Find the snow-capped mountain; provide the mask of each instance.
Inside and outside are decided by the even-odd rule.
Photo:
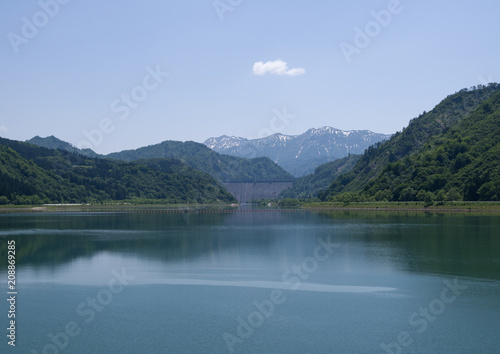
[[[311,173],[318,165],[344,157],[350,154],[360,154],[371,145],[390,138],[390,135],[376,133],[366,130],[358,130],[344,131],[330,127],[322,127],[317,129],[313,128],[300,135],[286,135],[279,133],[263,138],[250,140],[245,138],[224,136],[211,138],[203,143],[218,153],[248,158],[264,156],[268,157],[289,172],[298,177]]]

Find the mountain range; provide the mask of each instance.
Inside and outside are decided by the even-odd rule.
[[[300,136],[290,137],[278,134],[262,139],[250,140],[226,137],[208,139],[205,143],[166,141],[134,150],[128,150],[101,156],[90,150],[80,150],[52,136],[45,138],[35,137],[26,143],[0,138],[0,204],[38,204],[42,202],[98,202],[114,200],[144,200],[173,203],[188,202],[235,202],[223,184],[229,180],[243,182],[273,179],[290,180],[292,176],[268,157],[243,158],[216,153],[216,149],[257,155],[266,145],[276,161],[296,164],[292,170],[298,175],[328,156],[332,156],[335,147],[341,149],[340,145],[332,142],[332,136],[357,137],[357,140],[382,139],[365,149],[363,154],[350,154],[348,150],[361,144],[343,145],[348,156],[314,167],[313,173],[297,178],[291,187],[281,192],[280,198],[314,198],[324,201],[385,201],[500,200],[500,84],[490,84],[460,91],[448,96],[429,112],[425,112],[410,121],[409,125],[389,138],[366,131],[356,132],[342,132],[332,128],[312,129]],[[321,153],[321,140],[325,145]]]
[[[378,142],[389,139],[390,135],[376,133],[366,130],[357,130],[345,131],[326,126],[318,129],[310,129],[301,135],[286,135],[279,133],[263,138],[251,140],[239,137],[224,136],[207,139],[204,144],[218,153],[247,158],[264,156],[269,158],[297,178],[313,172],[319,165],[345,157],[351,154],[361,154],[370,146]]]
[[[249,159],[219,154],[202,144],[190,141],[186,142],[174,141],[166,141],[156,144],[132,150],[126,150],[105,155],[99,155],[89,149],[84,150],[80,150],[65,142],[53,136],[42,138],[37,136],[27,141],[28,143],[52,149],[61,150],[81,154],[85,156],[124,161],[129,162],[137,161],[147,163],[151,159],[157,159],[164,158],[175,159],[187,166],[206,173],[217,179],[220,182],[235,179],[255,180],[258,179],[289,179],[294,177],[288,173],[269,159],[265,157],[255,158]]]
[[[243,138],[225,136],[207,139],[203,144],[192,142],[167,141],[133,150],[127,150],[104,155],[100,155],[89,149],[81,150],[53,136],[43,138],[36,136],[26,142],[52,149],[78,153],[88,157],[110,158],[129,162],[144,159],[164,157],[178,159],[189,166],[209,174],[221,181],[233,179],[253,179],[286,178],[301,177],[313,172],[321,164],[337,160],[352,154],[360,154],[367,148],[373,144],[390,138],[390,135],[380,134],[365,130],[344,131],[330,127],[324,127],[317,129],[310,129],[303,134],[294,136],[279,134],[275,134],[265,138],[250,140]]]
[[[186,142],[172,141],[165,141],[161,143],[144,147],[134,150],[128,150],[106,155],[107,158],[125,161],[132,161],[155,158],[174,158],[179,160],[191,167],[209,174],[215,178],[222,182],[232,179],[247,179],[251,180],[260,179],[283,179],[292,178],[292,176],[269,159],[265,157],[253,158],[249,159],[219,154],[202,144],[190,141]]]

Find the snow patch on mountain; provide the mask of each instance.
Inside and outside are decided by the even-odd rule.
[[[349,154],[360,154],[371,145],[391,137],[386,134],[380,134],[367,130],[353,130],[345,131],[327,126],[317,128],[312,128],[300,135],[288,135],[277,133],[264,138],[252,139],[224,135],[220,137],[214,137],[206,140],[204,144],[215,151],[224,154],[248,158],[264,156],[268,157],[289,172],[298,177],[311,172],[318,166],[324,163],[345,157]]]

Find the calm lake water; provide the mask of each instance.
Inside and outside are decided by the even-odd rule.
[[[0,353],[347,353],[500,353],[500,217],[484,215],[441,215],[337,212],[333,213],[249,212],[221,214],[182,213],[174,214],[138,214],[104,213],[15,215],[0,215],[0,288],[5,299],[0,302],[0,315],[3,331]],[[7,255],[7,240],[16,240],[16,347],[8,346]]]

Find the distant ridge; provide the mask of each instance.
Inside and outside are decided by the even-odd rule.
[[[52,135],[51,136],[43,138],[39,136],[36,136],[31,139],[26,141],[28,143],[42,147],[48,148],[49,149],[67,151],[67,152],[76,153],[89,157],[96,157],[101,156],[90,149],[79,149],[75,147],[69,143],[61,140]]]
[[[313,128],[300,135],[286,135],[279,133],[263,138],[251,140],[239,137],[221,136],[207,139],[204,144],[216,152],[233,156],[244,157],[258,157],[263,156],[268,157],[297,178],[313,172],[315,168],[322,164],[354,154],[360,154],[371,145],[390,138],[391,135],[375,133],[368,130],[356,130],[344,131],[328,126],[318,128]]]
[[[293,177],[287,172],[268,158],[264,157],[246,159],[244,158],[220,154],[199,143],[191,141],[184,142],[176,141],[165,141],[161,143],[144,147],[134,150],[127,150],[106,155],[107,158],[115,159],[125,161],[132,161],[156,158],[173,158],[181,161],[188,166],[198,170],[209,174],[220,182],[235,179],[288,179]]]

